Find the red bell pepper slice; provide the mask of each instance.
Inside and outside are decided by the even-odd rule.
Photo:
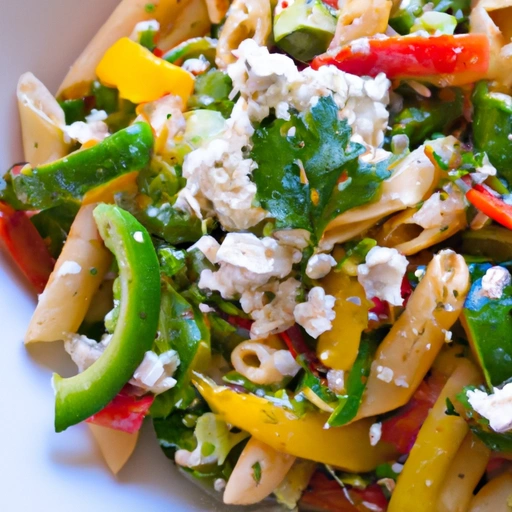
[[[134,433],[140,430],[142,423],[154,400],[154,395],[148,395],[140,398],[127,393],[126,389],[123,389],[104,409],[87,419],[86,422],[113,429],[129,433]]]
[[[17,211],[8,205],[0,202],[0,240],[2,240],[9,253],[17,265],[33,286],[38,293],[42,293],[53,269],[54,265],[54,261],[44,241],[35,227],[30,221],[28,215],[23,211]]]
[[[466,198],[472,205],[493,220],[509,229],[512,229],[512,206],[504,202],[500,197],[496,196],[488,190],[482,185],[477,184],[466,192]]]
[[[360,76],[375,76],[382,72],[390,79],[425,77],[439,75],[454,75],[469,72],[484,73],[488,70],[490,55],[488,37],[482,34],[462,34],[460,35],[446,35],[426,37],[420,36],[402,36],[383,38],[368,39],[367,49],[359,49],[353,50],[351,45],[345,45],[335,54],[329,53],[316,57],[310,65],[314,70],[324,65],[333,65],[346,72]]]
[[[444,376],[436,374],[423,381],[418,388],[409,402],[399,410],[397,414],[382,422],[382,431],[381,440],[394,445],[400,454],[408,454],[414,445],[420,429],[437,399],[445,382]]]

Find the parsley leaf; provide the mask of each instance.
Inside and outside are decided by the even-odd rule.
[[[276,220],[276,228],[301,228],[309,230],[318,240],[331,219],[350,209],[377,200],[381,182],[389,176],[386,161],[376,166],[360,162],[358,158],[365,151],[362,145],[350,141],[351,129],[346,120],[338,118],[338,108],[331,96],[320,98],[315,106],[308,112],[291,114],[290,120],[277,119],[271,122],[262,123],[253,136],[253,148],[251,157],[259,166],[252,174],[257,187],[257,197],[261,204]]]
[[[253,478],[258,486],[261,480],[261,472],[262,472],[260,463],[258,461],[254,463],[252,467],[253,473]]]
[[[446,400],[446,404],[447,408],[446,407],[445,413],[446,415],[455,416],[460,416],[460,415],[455,409],[453,402],[447,396]]]

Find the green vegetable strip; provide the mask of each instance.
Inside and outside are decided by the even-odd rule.
[[[119,277],[121,285],[121,300],[119,318],[112,338],[104,353],[95,363],[82,373],[70,378],[63,378],[56,374],[53,375],[53,384],[56,396],[55,413],[55,431],[60,432],[84,420],[103,409],[119,392],[132,376],[147,351],[151,349],[157,331],[160,296],[160,277],[158,260],[150,237],[145,229],[133,216],[116,206],[101,204],[94,211],[94,216],[106,245],[115,255],[119,268]]]
[[[355,418],[361,403],[374,356],[378,345],[377,337],[372,333],[363,333],[358,354],[347,380],[346,388],[347,392],[347,400],[341,402],[328,419],[329,426],[334,427],[338,427],[346,424]]]
[[[80,201],[85,193],[93,188],[106,183],[123,174],[143,168],[149,163],[153,147],[153,136],[151,128],[147,123],[139,122],[110,136],[100,143],[90,148],[73,153],[59,160],[33,169],[25,167],[21,174],[14,176],[8,173],[5,177],[4,187],[0,184],[0,199],[10,199],[13,191],[18,201],[14,206],[18,209],[46,209],[68,201]]]

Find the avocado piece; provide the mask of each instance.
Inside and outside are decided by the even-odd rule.
[[[491,265],[487,264],[475,264],[470,266],[473,283],[465,302],[461,317],[461,322],[470,343],[473,352],[482,368],[487,384],[490,388],[501,385],[512,377],[512,285],[506,286],[500,299],[488,299],[482,292],[482,277]]]
[[[305,62],[312,60],[315,56],[325,52],[334,35],[336,28],[336,18],[321,0],[296,0],[284,10],[274,19],[274,38],[277,46],[296,59]]]

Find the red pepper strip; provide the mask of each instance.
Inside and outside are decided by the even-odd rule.
[[[393,416],[382,422],[382,431],[381,440],[394,445],[400,454],[408,454],[412,448],[415,442],[420,429],[437,399],[441,391],[445,381],[444,377],[438,374],[430,377],[422,382],[414,394],[411,400],[404,406]]]
[[[319,371],[323,372],[327,372],[328,369],[320,362],[316,354],[307,344],[304,339],[300,329],[296,324],[286,331],[279,333],[279,335],[295,359],[298,355],[302,355],[308,366],[313,373],[317,376]]]
[[[30,221],[26,213],[22,211],[16,211],[8,205],[0,202],[0,237],[14,261],[33,286],[38,293],[42,293],[53,269],[54,265],[54,261],[50,254],[46,245],[35,227]]]
[[[336,55],[327,53],[317,57],[312,61],[311,68],[316,69],[324,65],[334,65],[343,71],[360,76],[368,75],[375,76],[382,72],[390,79],[423,77],[435,75],[450,75],[468,72],[485,73],[489,65],[489,40],[485,34],[462,34],[453,36],[447,35],[426,37],[418,36],[401,36],[385,38],[368,39],[368,49],[354,51],[351,45],[343,46]]]
[[[325,4],[331,7],[336,10],[338,10],[338,0],[322,0],[324,4]]]
[[[104,409],[87,419],[86,422],[113,429],[129,433],[134,433],[140,430],[142,423],[154,400],[154,395],[148,395],[140,398],[130,395],[123,389]]]
[[[231,315],[230,314],[227,318],[228,323],[236,327],[250,331],[253,323],[253,320],[240,317]]]
[[[506,227],[512,230],[512,205],[506,204],[501,198],[494,195],[483,186],[478,184],[466,192],[466,197],[470,203],[483,213],[493,220]]]
[[[406,306],[409,299],[413,291],[413,289],[411,284],[406,276],[404,276],[401,286],[401,295],[404,301],[403,304],[404,308]]]

